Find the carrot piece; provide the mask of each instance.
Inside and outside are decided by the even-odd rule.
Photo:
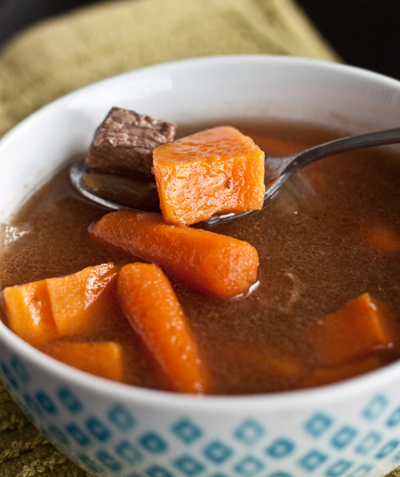
[[[119,343],[110,341],[108,342],[54,342],[46,344],[39,349],[54,358],[76,368],[98,376],[117,381],[123,381],[123,348]]]
[[[391,254],[400,252],[400,235],[396,234],[394,230],[382,224],[374,224],[367,227],[364,232],[364,237],[369,246],[377,250],[387,254]]]
[[[262,208],[265,190],[264,179],[264,153],[252,140],[233,127],[227,126],[220,126],[200,132],[172,142],[160,145],[153,150],[153,171],[155,175],[162,213],[166,222],[172,224],[188,225],[202,221],[217,213],[239,213]]]
[[[375,350],[392,346],[391,339],[381,306],[366,293],[327,316],[323,320],[313,324],[311,331],[311,336],[316,348],[320,363],[326,366],[333,366],[338,365],[367,356]]]
[[[187,320],[170,283],[159,266],[153,264],[136,263],[123,266],[118,277],[117,287],[120,304],[122,309],[128,318],[132,326],[139,334],[154,357],[177,391],[192,393],[204,393],[206,389],[206,379],[198,347],[193,337]]]
[[[90,228],[90,234],[93,240],[99,244],[117,251],[158,263],[165,271],[173,274],[181,280],[205,292],[223,299],[228,299],[234,296],[246,293],[255,282],[257,277],[258,259],[257,251],[248,243],[237,239],[203,230],[165,224],[161,216],[124,210],[120,210],[106,215]]]
[[[118,269],[113,263],[107,263],[96,266],[88,267],[74,274],[56,278],[47,279],[46,281],[54,320],[57,331],[59,337],[76,334],[84,334],[98,327],[106,318],[112,303],[111,296],[116,280]]]
[[[38,345],[54,339],[57,335],[55,324],[52,316],[50,302],[47,288],[45,280],[41,280],[23,285],[4,288],[4,295],[5,307],[10,328],[20,337],[32,345]]]
[[[333,368],[319,368],[315,370],[303,380],[299,386],[299,388],[306,388],[328,384],[347,379],[360,375],[378,368],[382,366],[382,362],[377,357],[371,356],[360,361],[347,363]]]

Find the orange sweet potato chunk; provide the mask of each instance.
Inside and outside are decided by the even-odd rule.
[[[359,361],[347,363],[342,365],[330,368],[318,368],[315,370],[302,381],[299,387],[304,388],[330,384],[339,381],[351,378],[360,375],[378,368],[382,366],[382,362],[375,356],[371,356]]]
[[[315,346],[320,363],[324,366],[336,366],[368,356],[374,351],[392,346],[392,341],[384,313],[379,303],[372,298],[366,293],[312,325],[310,334]]]
[[[41,347],[42,351],[54,358],[76,368],[98,376],[117,381],[123,381],[123,347],[117,342],[110,341],[108,342],[55,342],[49,343]]]
[[[53,316],[58,336],[62,337],[67,335],[84,334],[96,329],[106,318],[111,305],[111,296],[117,277],[118,269],[113,263],[109,263],[88,267],[74,274],[56,278],[47,279],[46,282]]]
[[[102,246],[136,257],[140,257],[146,260],[157,263],[168,273],[171,273],[181,280],[207,293],[223,299],[228,299],[247,292],[256,281],[259,260],[257,252],[251,245],[246,242],[220,234],[183,226],[166,225],[160,215],[121,210],[107,214],[90,228],[90,234],[93,240]]]
[[[47,288],[45,280],[42,280],[18,286],[5,288],[4,293],[4,298],[8,321],[10,327],[16,334],[29,343],[33,345],[38,345],[53,340],[57,335],[56,329],[52,315],[50,302]]]
[[[162,213],[166,222],[172,224],[190,225],[206,219],[217,213],[239,213],[262,208],[265,190],[264,181],[264,153],[252,140],[233,127],[221,125],[157,147],[153,151],[153,171],[155,175]]]
[[[192,335],[188,322],[171,285],[161,268],[154,264],[135,263],[123,266],[119,274],[117,288],[120,305],[133,327],[139,334],[165,374],[169,379],[174,389],[181,392],[196,393],[204,393],[206,389],[206,379],[203,365],[197,345]]]

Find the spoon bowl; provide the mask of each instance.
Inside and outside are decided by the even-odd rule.
[[[70,179],[72,184],[79,193],[88,199],[111,210],[128,209],[147,212],[160,213],[157,190],[154,182],[150,181],[146,182],[122,177],[103,174],[98,174],[88,171],[85,167],[85,158],[70,167]],[[359,149],[376,146],[400,143],[400,128],[393,128],[337,139],[285,157],[276,157],[266,156],[265,163],[265,181],[266,189],[264,197],[264,205],[291,176],[309,164],[334,155]],[[205,221],[210,225],[231,220],[253,212],[249,211],[241,214],[228,213],[215,215]]]

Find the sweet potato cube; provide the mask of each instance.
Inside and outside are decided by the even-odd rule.
[[[320,363],[325,366],[336,366],[365,357],[378,349],[383,349],[392,346],[390,333],[385,319],[385,315],[379,304],[371,298],[369,294],[365,293],[338,310],[327,316],[320,321],[312,324],[311,336],[316,348]]]
[[[137,331],[165,374],[169,379],[174,389],[178,391],[192,393],[204,393],[206,388],[206,380],[203,365],[197,345],[192,335],[188,322],[171,285],[161,268],[154,264],[135,263],[123,266],[119,274],[117,289],[121,307],[133,327]]]
[[[382,366],[382,362],[375,356],[371,356],[362,360],[348,363],[338,366],[330,368],[318,368],[315,370],[302,381],[299,387],[304,388],[330,384],[342,380],[348,379],[360,375],[378,368]]]
[[[50,301],[45,280],[41,280],[23,285],[5,288],[4,295],[5,305],[10,328],[20,337],[32,345],[38,345],[53,340],[57,334],[55,324],[52,315]]]
[[[262,208],[265,190],[264,179],[264,153],[251,139],[232,127],[222,126],[203,131],[157,147],[153,151],[153,171],[155,175],[162,213],[166,222],[172,224],[190,225],[206,219],[217,213],[239,213]]]
[[[74,274],[70,275],[46,280],[53,316],[58,336],[61,337],[68,335],[83,334],[97,328],[107,317],[111,304],[111,297],[113,286],[116,282],[118,268],[111,263],[88,267]]]
[[[49,343],[42,347],[41,350],[52,357],[69,365],[81,370],[98,376],[117,381],[123,381],[123,348],[119,343],[110,341],[108,342],[55,342]]]
[[[257,251],[248,243],[231,237],[203,230],[182,226],[166,225],[160,215],[123,210],[106,214],[95,224],[90,228],[90,234],[93,240],[100,245],[136,257],[140,257],[146,260],[157,263],[167,272],[198,289],[222,299],[228,299],[247,292],[257,279],[258,259]]]

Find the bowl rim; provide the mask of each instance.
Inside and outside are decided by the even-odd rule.
[[[395,380],[400,381],[400,359],[374,371],[335,383],[314,388],[293,390],[280,392],[243,395],[195,395],[150,389],[112,381],[83,372],[46,355],[17,336],[0,319],[0,340],[14,352],[16,352],[30,363],[82,389],[127,402],[142,402],[145,406],[184,411],[215,411],[221,414],[272,409],[296,409],[334,402],[346,401],[351,397],[363,395]],[[400,82],[393,78],[361,68],[327,61],[279,55],[244,55],[224,55],[193,58],[161,63],[121,73],[85,86],[63,96],[34,112],[6,133],[0,140],[0,152],[10,142],[17,140],[29,126],[54,109],[67,107],[71,101],[94,88],[108,88],[125,77],[154,74],[190,67],[200,68],[211,65],[225,66],[231,64],[242,64],[253,62],[271,65],[284,65],[319,70],[323,69],[356,78],[366,78],[388,86],[394,86],[400,91]]]

